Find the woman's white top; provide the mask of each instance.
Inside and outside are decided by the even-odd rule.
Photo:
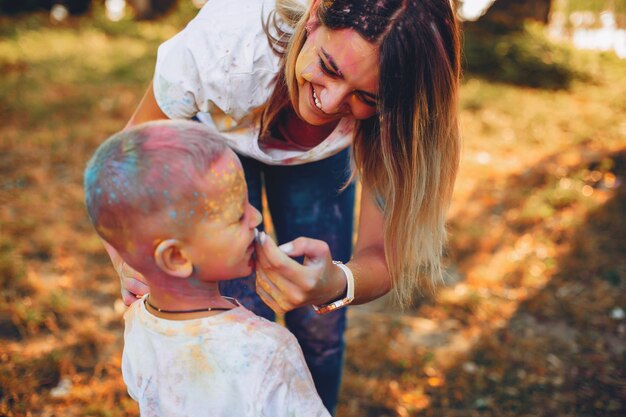
[[[154,93],[159,107],[170,119],[189,119],[194,117],[223,136],[231,148],[242,154],[268,164],[279,165],[295,165],[324,159],[349,146],[353,138],[354,118],[343,118],[332,133],[320,144],[308,150],[267,148],[259,146],[260,119],[265,104],[273,91],[275,77],[279,69],[279,58],[272,50],[262,26],[269,13],[275,6],[275,0],[209,0],[194,19],[180,32],[159,47],[154,79]]]

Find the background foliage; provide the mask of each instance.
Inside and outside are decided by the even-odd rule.
[[[626,414],[626,290],[626,255],[624,247],[626,200],[623,183],[626,172],[626,64],[610,54],[578,51],[548,42],[539,26],[527,24],[518,32],[496,37],[466,35],[461,110],[464,152],[451,215],[447,282],[436,295],[424,294],[412,310],[400,312],[384,300],[349,310],[348,351],[339,416],[621,416]],[[179,2],[176,11],[157,21],[107,21],[101,3],[94,3],[90,14],[53,24],[46,13],[0,18],[0,328],[0,416],[133,416],[138,411],[125,392],[120,373],[123,304],[119,298],[119,285],[104,250],[88,222],[83,204],[82,169],[100,141],[124,126],[152,76],[157,45],[181,29],[196,11],[189,2]]]

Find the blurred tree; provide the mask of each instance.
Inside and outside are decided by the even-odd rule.
[[[65,6],[70,14],[75,15],[85,14],[90,8],[91,0],[23,0],[19,1],[13,0],[0,0],[0,14],[14,14],[44,10],[49,11],[53,5],[58,4]]]
[[[23,12],[30,12],[38,10],[50,10],[52,4],[52,0],[23,0],[19,1],[13,0],[0,0],[0,14],[15,14]]]
[[[79,15],[84,14],[89,11],[92,1],[93,0],[0,0],[0,14],[15,14],[27,12],[33,12],[43,10],[48,11],[56,4],[60,4],[66,7],[70,14],[75,15]],[[138,20],[154,19],[162,16],[174,8],[178,0],[126,0],[127,4],[134,10],[135,16]]]
[[[136,20],[149,20],[161,17],[173,9],[177,2],[177,0],[127,0],[128,3],[134,11]]]
[[[552,43],[538,26],[547,24],[553,0],[496,0],[483,16],[476,21],[468,21],[463,23],[464,35],[464,67],[466,74],[483,77],[491,80],[539,88],[556,89],[567,88],[576,75],[569,62],[569,53],[566,49]],[[536,25],[527,25],[528,21],[534,21]]]
[[[595,13],[599,13],[606,10],[610,10],[618,14],[626,13],[626,0],[555,0],[555,2],[560,3],[562,8],[564,8],[567,12],[578,11],[591,11]]]
[[[475,22],[468,22],[463,26],[467,29],[481,28],[493,34],[500,34],[518,31],[522,29],[526,21],[530,20],[539,22],[547,25],[552,3],[552,0],[496,0],[483,16]]]

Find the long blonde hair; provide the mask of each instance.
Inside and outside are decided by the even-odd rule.
[[[380,73],[377,115],[367,120],[358,121],[354,134],[353,153],[356,168],[364,185],[383,201],[385,256],[397,299],[401,305],[408,305],[414,293],[425,285],[433,288],[442,276],[441,257],[446,238],[445,220],[451,199],[460,156],[457,103],[460,71],[460,35],[450,0],[321,0],[315,14],[321,24],[331,29],[352,28],[367,40],[378,45],[380,52]],[[289,104],[297,108],[298,92],[295,71],[296,59],[306,40],[306,24],[310,16],[310,8],[304,8],[295,0],[277,0],[276,14],[266,21],[266,32],[277,53],[281,54],[283,71],[277,75],[276,88],[263,114],[262,125],[264,134],[282,109]],[[290,33],[282,30],[276,23],[276,15],[294,30]],[[270,25],[274,28],[274,36],[268,34]]]

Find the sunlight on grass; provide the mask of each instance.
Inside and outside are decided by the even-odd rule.
[[[530,416],[535,407],[587,407],[570,398],[611,395],[613,370],[622,359],[597,347],[595,332],[609,332],[617,339],[619,323],[606,313],[623,307],[624,264],[615,253],[620,253],[618,213],[625,212],[619,196],[624,176],[626,137],[625,63],[606,53],[570,51],[558,57],[575,75],[566,89],[546,90],[490,81],[469,71],[464,75],[460,104],[464,148],[451,214],[449,259],[454,283],[440,291],[435,301],[423,297],[416,308],[401,314],[387,307],[381,313],[353,308],[347,333],[348,353],[340,407],[340,416],[446,415],[445,410],[460,410],[458,415],[509,415],[497,406]],[[98,5],[91,17],[73,18],[61,25],[52,25],[45,15],[31,15],[12,20],[0,18],[0,276],[0,328],[3,337],[0,352],[0,414],[12,417],[23,414],[117,416],[137,415],[136,405],[128,398],[119,373],[123,307],[119,298],[119,283],[84,211],[81,174],[88,158],[102,140],[125,125],[152,77],[157,46],[184,26],[195,12],[191,2],[182,2],[176,12],[156,22],[107,21]],[[602,372],[585,391],[572,391],[570,386],[586,384],[567,372],[578,367],[586,373]],[[613,358],[585,369],[591,354]],[[520,53],[534,49],[521,38],[516,40]],[[50,393],[67,380],[70,388]]]

